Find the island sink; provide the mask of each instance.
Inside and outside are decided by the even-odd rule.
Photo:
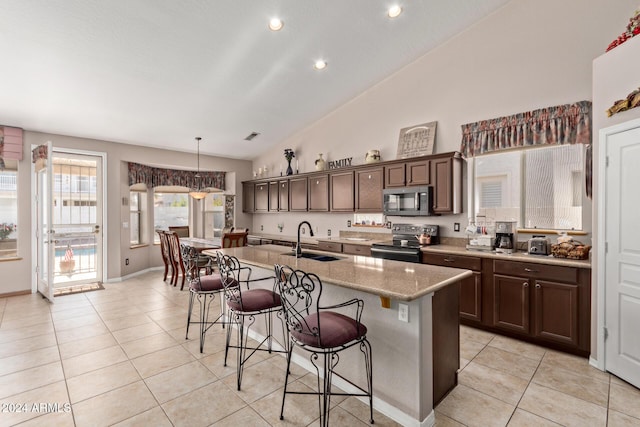
[[[329,255],[319,254],[306,252],[302,252],[299,257],[317,261],[325,262],[339,260],[345,258],[339,257],[337,257]],[[291,252],[287,252],[281,255],[293,256],[296,256],[296,254]]]

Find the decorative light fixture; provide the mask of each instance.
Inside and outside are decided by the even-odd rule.
[[[272,18],[269,23],[269,29],[273,31],[278,31],[282,29],[284,25],[284,22],[281,20],[277,18]]]
[[[395,18],[399,16],[402,12],[402,8],[398,5],[395,5],[389,8],[387,13],[390,19],[391,18]]]
[[[196,188],[192,188],[189,193],[189,194],[193,199],[200,200],[206,197],[209,192],[207,188],[202,188],[202,181],[200,173],[199,164],[199,148],[201,137],[196,137],[197,147],[197,172],[194,178],[196,179],[197,183]]]
[[[326,61],[322,60],[317,60],[314,65],[314,68],[317,70],[323,70],[327,65]]]

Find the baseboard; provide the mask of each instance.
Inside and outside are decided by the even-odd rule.
[[[604,371],[604,367],[600,367],[598,360],[590,356],[588,360],[590,365],[595,368],[599,370]]]
[[[14,292],[4,293],[0,294],[0,298],[4,298],[16,296],[27,295],[32,293],[32,291],[30,290],[24,290],[20,291],[16,291]]]

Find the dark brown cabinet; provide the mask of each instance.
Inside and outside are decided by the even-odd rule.
[[[278,212],[279,208],[279,188],[277,180],[269,183],[269,209],[268,207],[269,212]]]
[[[529,311],[530,303],[529,283],[527,279],[500,275],[496,274],[494,277],[494,308],[493,325],[496,327],[528,334],[530,333],[530,327],[529,323],[530,315]]]
[[[534,306],[535,312],[534,335],[542,339],[578,347],[579,342],[578,329],[579,316],[578,309],[578,301],[579,287],[575,284],[567,284],[548,281],[536,280],[533,290],[534,294]]]
[[[431,174],[430,170],[431,162],[430,160],[422,160],[420,161],[414,161],[406,163],[406,185],[408,186],[431,185]]]
[[[432,181],[434,186],[433,213],[454,213],[454,201],[454,163],[454,159],[450,157],[448,158],[438,159],[432,160]]]
[[[384,167],[376,167],[376,168],[357,170],[355,173],[356,188],[355,189],[355,212],[371,212],[378,213],[383,211],[383,202],[382,193],[384,181]]]
[[[253,213],[255,209],[254,203],[255,201],[254,196],[255,198],[254,189],[254,183],[250,182],[243,182],[243,206],[242,211],[245,213]]]
[[[335,212],[354,212],[354,171],[348,171],[346,172],[334,172],[329,175],[330,183],[330,211]]]
[[[390,164],[385,166],[385,188],[402,187],[406,185],[405,176],[405,163],[400,163],[396,164]]]
[[[371,256],[371,247],[367,245],[347,244],[342,244],[342,253],[354,255],[367,256]]]
[[[291,178],[289,181],[289,211],[298,212],[307,211],[308,197],[307,187],[308,183],[307,176],[301,177]]]
[[[312,175],[308,177],[308,211],[323,211],[325,212],[329,210],[329,181],[328,174]]]
[[[278,182],[278,204],[279,202],[278,211],[283,212],[289,211],[289,182],[286,180],[282,180]]]
[[[269,208],[269,184],[265,182],[266,183],[255,183],[255,199],[254,212],[268,212]]]

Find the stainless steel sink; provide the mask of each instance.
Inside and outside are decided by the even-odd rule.
[[[304,258],[317,261],[325,262],[338,260],[345,259],[344,257],[336,257],[331,255],[319,254],[307,252],[303,252],[301,255],[302,258]],[[295,253],[290,252],[286,252],[281,255],[291,256],[295,256]]]
[[[354,241],[367,241],[371,240],[367,238],[352,237],[348,237],[343,239],[343,240]]]

